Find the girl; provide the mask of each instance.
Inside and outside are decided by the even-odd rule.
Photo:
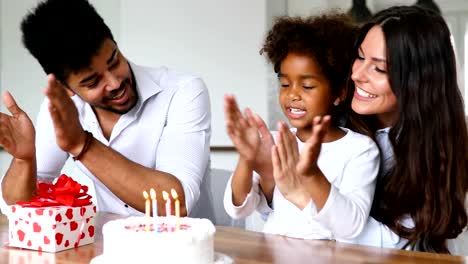
[[[278,75],[280,85],[279,102],[284,113],[294,128],[290,131],[284,123],[280,123],[276,134],[277,146],[273,147],[273,138],[260,118],[247,109],[244,115],[239,111],[233,96],[225,96],[225,110],[227,131],[240,155],[238,163],[233,175],[227,184],[224,201],[226,211],[234,218],[246,217],[256,210],[267,215],[267,220],[264,227],[265,232],[310,239],[331,239],[346,240],[354,238],[360,234],[367,220],[371,206],[379,164],[378,148],[370,138],[338,126],[337,112],[351,63],[351,57],[357,30],[344,15],[330,15],[305,19],[285,17],[278,19],[272,29],[268,34],[261,52],[265,53]],[[273,156],[269,154],[271,148]],[[299,150],[303,151],[299,157]]]

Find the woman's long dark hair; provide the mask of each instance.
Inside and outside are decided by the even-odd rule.
[[[385,36],[387,60],[387,70],[390,85],[398,101],[398,119],[388,134],[394,150],[395,166],[387,175],[381,175],[378,180],[371,216],[386,225],[402,237],[408,239],[410,246],[419,250],[433,252],[448,253],[447,240],[458,236],[467,225],[467,215],[465,209],[465,197],[468,187],[468,134],[465,119],[463,100],[457,83],[456,62],[448,27],[440,15],[418,7],[392,7],[376,14],[370,22],[363,26],[357,44],[359,48],[369,29],[376,25],[381,26]],[[374,116],[359,116],[351,111],[350,118],[350,127],[369,135],[373,134],[377,128]],[[402,226],[402,220],[409,215],[414,222],[414,227]],[[348,95],[348,99],[352,98],[353,86]]]

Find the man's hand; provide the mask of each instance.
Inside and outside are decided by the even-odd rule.
[[[63,86],[60,82],[58,82],[53,74],[49,74],[47,86],[44,88],[44,92],[50,101],[49,108],[55,131],[57,145],[64,151],[69,152],[72,156],[77,156],[81,151],[84,146],[86,138],[86,134],[83,129],[80,123],[78,113],[74,103],[67,92],[67,88]]]
[[[32,160],[35,156],[35,130],[33,124],[27,114],[23,110],[19,108],[11,94],[8,92],[3,92],[2,97],[3,103],[11,114],[11,116],[0,112],[0,145],[4,147],[5,150],[15,158],[21,160]]]

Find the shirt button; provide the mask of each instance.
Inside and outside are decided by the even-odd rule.
[[[123,205],[127,208],[128,208],[128,205],[127,204]]]

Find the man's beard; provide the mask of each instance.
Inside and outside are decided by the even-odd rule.
[[[107,98],[112,98],[114,95],[119,94],[128,84],[130,91],[125,91],[130,94],[129,95],[128,101],[132,101],[130,105],[125,109],[117,109],[104,103],[100,105],[95,105],[94,107],[102,109],[111,112],[122,115],[125,114],[135,107],[138,101],[138,93],[133,81],[131,83],[130,79],[126,79],[117,90],[113,91],[109,97]],[[131,91],[133,91],[133,96],[131,96]]]

